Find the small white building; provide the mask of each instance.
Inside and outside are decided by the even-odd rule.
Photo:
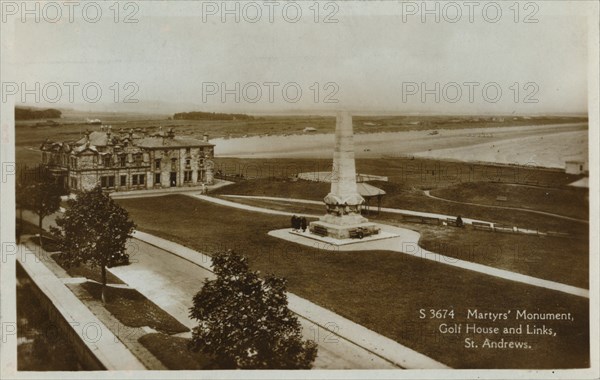
[[[569,160],[565,162],[565,172],[568,174],[587,174],[589,171],[588,166],[588,162],[584,160]]]

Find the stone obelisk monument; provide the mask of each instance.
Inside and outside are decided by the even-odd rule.
[[[376,224],[368,222],[361,214],[361,207],[365,201],[357,190],[352,118],[348,112],[338,112],[336,118],[335,144],[330,192],[324,199],[327,209],[327,214],[321,217],[319,221],[312,222],[309,229],[311,233],[338,239],[345,239],[376,234],[380,231]]]

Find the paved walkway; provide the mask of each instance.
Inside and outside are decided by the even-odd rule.
[[[389,250],[409,254],[417,254],[422,258],[501,278],[558,291],[582,297],[589,298],[589,290],[526,275],[454,258],[425,250],[418,245],[420,234],[415,231],[387,225],[379,224],[383,231],[402,235],[400,237],[340,246],[340,250]],[[218,204],[252,211],[275,214],[293,215],[289,213],[252,206],[242,204],[208,196],[199,195],[193,197]],[[268,232],[273,236],[305,245],[315,247],[315,240],[290,233],[289,228]],[[290,200],[286,198],[254,197],[258,199]],[[300,200],[304,203],[311,203],[314,201]],[[331,245],[323,248],[331,250]]]
[[[296,215],[296,216],[317,218],[321,216],[316,214],[307,214],[295,213],[270,209],[238,203],[239,202],[228,201],[224,199],[215,197],[197,194],[184,194],[201,200],[202,200],[221,205],[245,210],[250,211],[263,213],[275,215],[290,216]]]
[[[402,209],[388,208],[381,208],[380,210],[384,212],[400,214],[413,216],[445,219],[449,218],[454,219],[457,217],[453,216],[435,213],[423,212]],[[223,197],[236,198],[257,199],[277,201],[283,201],[300,203],[324,205],[323,201],[317,201],[294,198],[286,198],[263,196],[230,195],[223,195]],[[493,224],[493,222],[467,218],[462,218],[464,223],[471,224],[474,222],[488,223]],[[210,197],[205,197],[210,199],[201,198],[210,201],[217,198]],[[311,215],[319,217],[323,215]],[[251,208],[255,206],[247,206]],[[255,207],[256,209],[260,209],[259,207]],[[228,203],[234,203],[233,201]],[[268,210],[267,208],[262,210]]]
[[[589,220],[575,218],[552,213],[524,208],[515,207],[507,206],[489,205],[477,203],[467,202],[452,200],[435,196],[430,194],[430,190],[425,190],[424,193],[427,197],[434,199],[453,203],[483,207],[500,209],[513,210],[534,213],[542,215],[549,216],[566,220],[589,224]]]
[[[355,369],[430,368],[448,368],[442,364],[402,345],[304,299],[288,293],[289,308],[299,316],[305,338],[317,341],[319,350],[315,365],[315,369]],[[135,237],[139,253],[132,256],[132,265],[110,269],[118,276],[175,317],[188,327],[194,327],[197,323],[189,318],[188,311],[193,295],[200,290],[205,279],[210,279],[214,276],[210,270],[212,261],[210,257],[181,245],[136,230]]]
[[[423,212],[401,209],[387,208],[383,207],[379,209],[383,212],[420,217],[444,219],[455,219],[456,216],[447,215],[435,213]],[[284,198],[264,196],[227,195],[223,195],[223,197],[246,199],[257,199],[277,201],[283,201],[310,204],[316,204],[323,205],[324,202],[293,198]],[[473,224],[473,222],[490,224],[490,226],[495,226],[494,222],[487,221],[463,217],[462,219],[464,224]],[[540,231],[520,228],[516,232],[531,235],[536,235],[541,234]],[[252,211],[269,210],[269,209],[252,206],[247,207],[253,207]],[[201,198],[207,200],[216,199],[211,197]],[[314,217],[319,217],[322,215],[310,215]],[[225,205],[229,205],[229,203],[221,203]]]
[[[144,346],[138,340],[138,338],[150,332],[156,332],[147,326],[139,327],[133,327],[127,326],[122,323],[106,309],[100,300],[95,299],[87,292],[80,285],[86,282],[98,282],[82,277],[72,277],[50,257],[51,254],[40,248],[30,240],[26,240],[33,235],[25,235],[23,244],[29,251],[21,253],[25,260],[32,260],[36,259],[43,263],[74,295],[106,326],[110,329],[113,334],[137,357],[148,370],[166,370],[167,368]],[[108,284],[112,287],[129,288],[127,284]],[[36,257],[28,257],[29,252],[33,252]]]
[[[364,242],[336,247],[336,251],[353,251],[386,250],[393,251],[452,266],[508,280],[553,290],[582,297],[589,298],[589,290],[526,275],[455,258],[426,250],[419,246],[420,235],[417,231],[386,225],[378,225],[385,231],[399,235],[399,237],[379,240],[371,242]],[[300,235],[291,233],[289,228],[269,231],[269,235],[303,245],[325,249],[331,249],[331,247],[319,247],[314,244],[314,240]]]

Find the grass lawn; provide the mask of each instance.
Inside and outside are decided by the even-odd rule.
[[[428,250],[448,256],[508,270],[536,277],[584,288],[588,289],[589,283],[588,273],[589,263],[589,248],[587,239],[572,239],[560,237],[543,237],[527,235],[489,232],[473,230],[472,228],[462,229],[452,227],[422,226],[419,231],[422,235],[419,245]]]
[[[213,369],[213,363],[209,357],[202,353],[189,350],[187,345],[190,339],[180,337],[176,337],[160,333],[151,333],[141,337],[137,340],[144,346],[170,370],[192,370]]]
[[[381,206],[385,207],[462,216],[531,229],[537,229],[541,231],[562,231],[586,238],[589,227],[587,224],[523,211],[498,209],[471,205],[464,205],[430,198],[424,195],[422,190],[414,188],[407,188],[405,184],[372,181],[371,184],[384,190],[387,194],[383,197]],[[305,181],[295,181],[267,178],[240,182],[216,190],[213,194],[218,195],[228,194],[285,197],[322,201],[324,197],[329,191],[330,185],[326,183],[320,183]],[[482,183],[471,183],[470,186],[490,186],[490,184]],[[570,198],[563,199],[563,204],[570,202]],[[249,200],[236,200],[234,201],[247,203]],[[532,209],[536,205],[532,204]]]
[[[387,176],[389,182],[401,185],[405,188],[432,189],[441,188],[462,183],[477,182],[508,183],[525,184],[546,187],[561,187],[582,178],[582,175],[568,174],[561,170],[509,165],[474,163],[411,157],[385,157],[381,158],[362,158],[356,160],[357,173]],[[331,159],[310,159],[276,158],[265,159],[215,157],[215,169],[230,175],[241,175],[247,179],[265,179],[279,181],[295,176],[300,172],[331,171],[332,165]]]
[[[420,246],[427,250],[464,260],[504,269],[553,281],[560,282],[588,289],[589,246],[587,238],[548,237],[517,234],[496,233],[474,230],[470,225],[462,229],[445,226],[434,226],[404,222],[401,215],[383,212],[369,216],[370,220],[394,225],[418,231],[421,235]],[[223,197],[225,199],[239,203],[276,210],[298,213],[324,214],[323,206],[310,204],[270,200]],[[572,269],[567,272],[563,271],[567,265]]]
[[[249,257],[253,269],[287,278],[289,291],[314,302],[437,360],[456,368],[562,368],[589,366],[588,300],[570,295],[500,279],[403,254],[385,251],[351,252],[323,251],[287,242],[267,235],[267,231],[288,226],[288,217],[248,212],[216,205],[182,195],[170,195],[165,197],[118,200],[129,212],[140,230],[204,251],[209,246],[232,248]],[[557,332],[558,337],[534,336],[493,336],[477,334],[469,335],[480,342],[484,337],[526,340],[534,347],[528,350],[470,349],[464,346],[464,335],[444,335],[438,332],[440,320],[418,318],[421,308],[453,308],[457,317],[449,322],[466,323],[467,309],[500,312],[519,309],[544,312],[572,312],[575,321],[559,321],[545,322]],[[520,322],[488,322],[480,324],[490,326],[512,326]]]
[[[287,201],[286,201],[245,198],[221,197],[222,199],[233,202],[247,205],[281,211],[296,213],[300,214],[302,213],[306,214],[323,215],[325,214],[325,209],[324,205],[311,204]]]
[[[518,207],[548,212],[581,219],[587,219],[589,215],[588,189],[571,187],[553,188],[534,187],[482,182],[483,183],[466,183],[432,191],[432,195],[451,200],[498,206]],[[506,197],[505,201],[497,200],[497,197]]]
[[[132,327],[139,327],[148,326],[158,331],[169,334],[173,334],[190,331],[183,325],[174,318],[134,289],[108,287],[106,294],[107,302],[105,305],[106,309],[110,312],[121,322],[125,325]],[[86,282],[81,285],[94,299],[100,300],[102,285],[94,282]]]

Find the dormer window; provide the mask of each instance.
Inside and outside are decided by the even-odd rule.
[[[105,155],[103,158],[103,165],[106,167],[110,167],[112,163],[112,157],[109,155]]]

